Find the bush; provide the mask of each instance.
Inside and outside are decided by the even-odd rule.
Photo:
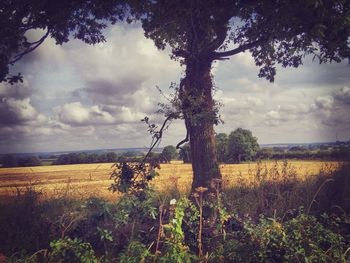
[[[271,218],[261,217],[257,225],[247,218],[241,219],[237,219],[243,227],[233,232],[229,239],[223,243],[221,258],[226,262],[346,262],[350,257],[346,257],[345,253],[348,245],[343,236],[333,231],[314,217],[301,212],[297,217],[283,223]]]
[[[75,239],[68,238],[67,237],[49,243],[52,250],[49,255],[49,260],[47,261],[54,263],[58,262],[77,263],[97,263],[100,261],[96,257],[91,245],[88,243],[83,242],[79,239],[75,238]]]

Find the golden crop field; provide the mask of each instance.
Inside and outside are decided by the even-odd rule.
[[[105,163],[103,164],[89,164],[45,166],[13,168],[0,168],[0,199],[19,194],[27,189],[33,189],[42,193],[44,198],[67,196],[77,198],[84,198],[92,196],[97,196],[112,200],[118,196],[110,192],[108,188],[112,182],[110,175],[113,169],[111,163]],[[152,183],[155,188],[161,191],[169,191],[175,188],[183,192],[189,191],[192,179],[192,169],[190,164],[184,164],[180,162],[176,162],[169,164],[162,164],[159,171],[159,175]],[[278,162],[271,161],[261,163],[258,169],[257,163],[233,164],[219,165],[223,176],[224,186],[228,187],[235,185],[243,180],[247,183],[255,177],[259,169],[263,172],[274,170],[275,175],[283,174],[283,161]],[[320,173],[320,170],[331,170],[337,166],[338,162],[305,161],[289,161],[288,166],[289,172],[291,172],[301,179]],[[280,178],[273,178],[274,181]]]

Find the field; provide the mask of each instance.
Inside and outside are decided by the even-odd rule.
[[[102,164],[90,164],[46,166],[15,168],[0,168],[0,199],[3,200],[10,196],[17,195],[27,189],[30,188],[42,193],[43,198],[56,197],[63,197],[86,198],[92,196],[102,197],[108,200],[112,200],[116,198],[117,194],[111,193],[108,188],[112,182],[109,178],[112,171],[112,163],[106,163]],[[225,187],[235,186],[239,182],[243,181],[247,184],[256,179],[257,174],[265,170],[267,172],[274,170],[275,177],[274,180],[279,180],[278,176],[283,174],[283,169],[287,169],[302,180],[309,177],[320,173],[320,170],[330,170],[337,166],[337,162],[306,161],[290,161],[288,164],[281,162],[276,163],[271,161],[260,163],[259,168],[257,163],[233,164],[219,165],[221,170]],[[191,184],[192,170],[190,164],[184,164],[179,162],[175,162],[170,164],[162,164],[159,171],[159,175],[152,184],[158,190],[167,192],[175,189],[181,192],[185,193],[189,191]]]
[[[0,168],[0,263],[9,258],[9,262],[93,262],[85,259],[95,258],[95,262],[176,262],[179,257],[184,262],[349,262],[350,240],[349,195],[350,180],[349,175],[350,167],[348,163],[312,161],[270,161],[267,162],[221,165],[224,190],[220,195],[211,194],[209,205],[203,206],[202,194],[199,190],[189,199],[180,195],[189,193],[191,185],[191,165],[177,162],[162,165],[159,174],[151,184],[159,191],[145,191],[138,195],[119,195],[108,190],[112,182],[109,178],[113,168],[111,163],[99,164],[44,166],[25,168]],[[206,220],[210,215],[217,216],[216,221]]]

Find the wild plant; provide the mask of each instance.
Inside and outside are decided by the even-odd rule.
[[[163,219],[163,213],[160,213],[159,228],[156,244],[156,253],[155,251],[153,262],[191,262],[195,259],[195,255],[191,252],[189,248],[185,243],[185,234],[183,228],[184,219],[185,215],[185,210],[189,207],[190,203],[189,199],[185,198],[180,198],[179,200],[173,199],[170,202],[168,219],[168,223],[164,224]],[[164,212],[164,206],[160,207],[160,211]]]
[[[48,263],[63,262],[77,262],[96,263],[100,262],[96,256],[91,244],[84,242],[77,238],[73,239],[66,237],[55,241],[52,241],[50,244],[51,250],[48,259]]]

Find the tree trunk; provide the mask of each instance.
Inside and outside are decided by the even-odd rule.
[[[211,67],[212,61],[208,59],[201,60],[197,59],[187,59],[186,63],[186,75],[183,81],[183,87],[180,87],[180,97],[182,104],[186,127],[189,135],[191,151],[193,174],[192,192],[199,187],[203,187],[208,188],[209,192],[215,192],[215,187],[221,187],[219,181],[213,181],[213,179],[222,179],[218,164],[216,155],[214,125],[217,120],[215,108],[215,103],[212,97],[213,86],[212,84]]]

